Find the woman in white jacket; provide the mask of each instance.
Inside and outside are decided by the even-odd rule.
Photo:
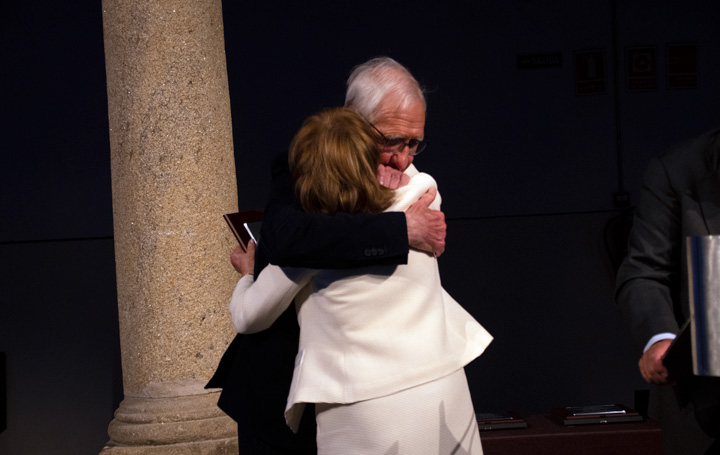
[[[483,352],[492,338],[441,286],[436,257],[411,249],[407,264],[398,266],[376,266],[347,270],[322,270],[267,266],[254,281],[250,265],[236,287],[229,307],[233,322],[239,333],[254,333],[269,327],[294,299],[301,332],[293,379],[285,413],[288,425],[296,432],[304,403],[316,403],[318,454],[482,454],[482,449],[463,367]],[[409,184],[393,192],[379,184],[375,175],[379,162],[378,138],[370,125],[350,109],[342,108],[324,111],[307,119],[291,144],[289,161],[298,200],[307,212],[340,213],[404,211],[436,183],[428,174],[418,173],[412,165],[406,172],[411,176]],[[439,193],[430,208],[440,209]]]

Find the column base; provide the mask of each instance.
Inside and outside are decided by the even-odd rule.
[[[101,451],[101,455],[221,455],[238,453],[237,436],[237,424],[217,407],[218,392],[199,395],[154,398],[144,397],[125,397],[116,411],[114,420],[109,424],[108,433],[111,439],[105,448]]]
[[[112,441],[101,450],[100,455],[237,455],[239,451],[237,437],[219,440],[201,441],[188,443],[148,446],[135,446],[113,445]]]

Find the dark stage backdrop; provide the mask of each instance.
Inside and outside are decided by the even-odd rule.
[[[720,3],[714,0],[609,1],[483,0],[472,2],[422,1],[223,1],[240,210],[263,206],[269,186],[270,157],[284,150],[306,116],[343,102],[344,82],[353,66],[374,56],[388,55],[407,65],[428,91],[427,136],[433,143],[414,163],[438,181],[448,222],[447,251],[439,260],[444,287],[496,337],[484,355],[466,368],[477,411],[514,410],[523,413],[545,412],[555,406],[620,402],[633,406],[633,391],[645,388],[636,370],[636,355],[613,304],[614,264],[625,212],[612,203],[615,193],[628,193],[630,207],[637,201],[642,173],[650,157],[671,145],[720,124],[720,38],[715,25]],[[100,2],[12,2],[0,7],[2,114],[0,185],[0,351],[7,355],[7,429],[0,434],[0,453],[55,454],[97,453],[107,439],[106,428],[122,396],[115,288],[108,130]],[[696,48],[696,65],[680,69],[667,63],[681,44]]]
[[[561,2],[521,0],[515,1],[443,2],[324,1],[307,3],[268,3],[226,2],[224,8],[239,194],[241,210],[262,206],[267,189],[270,156],[285,149],[305,117],[325,107],[342,105],[346,79],[352,67],[376,55],[389,55],[409,67],[427,90],[428,108],[426,135],[433,144],[414,161],[419,169],[431,173],[438,181],[448,222],[447,251],[440,259],[442,280],[447,290],[497,337],[486,353],[467,369],[477,410],[518,410],[537,413],[562,404],[620,402],[633,406],[633,390],[645,388],[636,371],[636,354],[619,323],[613,301],[614,271],[628,214],[614,203],[615,195],[631,205],[637,200],[642,174],[649,158],[673,143],[700,133],[718,124],[720,93],[719,36],[711,20],[720,12],[720,4],[711,1]],[[668,60],[679,44],[694,46],[698,62],[682,82]]]

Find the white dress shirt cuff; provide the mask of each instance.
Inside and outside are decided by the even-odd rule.
[[[668,333],[661,333],[656,335],[651,338],[645,346],[643,352],[645,352],[654,344],[659,341],[667,339],[671,339],[672,340],[676,338],[676,335],[672,333],[666,332]]]

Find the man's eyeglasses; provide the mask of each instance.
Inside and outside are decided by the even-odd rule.
[[[399,153],[403,151],[406,146],[408,147],[410,156],[414,156],[420,154],[430,143],[425,139],[418,139],[412,138],[407,141],[403,138],[388,138],[376,127],[371,123],[369,123],[381,137],[382,141],[382,147],[384,152],[393,153]]]

